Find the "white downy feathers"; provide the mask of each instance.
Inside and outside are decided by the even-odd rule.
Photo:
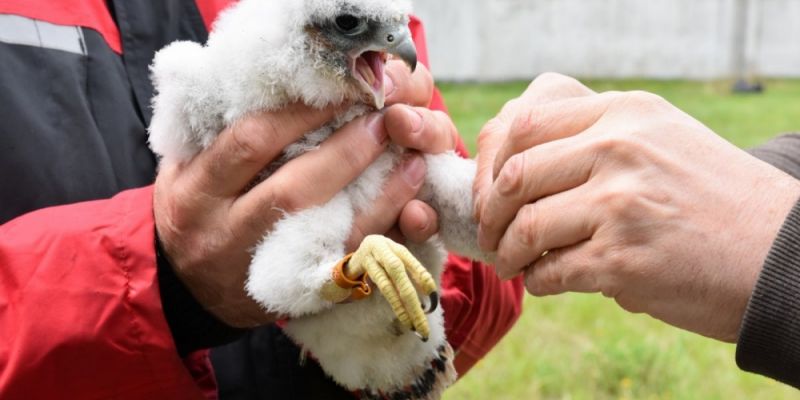
[[[156,54],[152,69],[157,95],[153,101],[154,115],[150,128],[150,145],[165,164],[185,161],[211,144],[220,131],[252,112],[279,109],[296,100],[318,108],[364,98],[363,89],[354,83],[347,68],[331,62],[330,49],[307,28],[314,24],[332,20],[344,11],[372,20],[407,24],[411,6],[407,0],[242,0],[220,16],[206,45],[187,42],[173,43]],[[431,339],[425,344],[412,333],[399,331],[388,303],[379,294],[352,304],[334,305],[320,298],[319,289],[330,277],[332,266],[344,256],[344,243],[350,233],[355,212],[367,208],[381,191],[387,176],[402,157],[403,150],[393,145],[357,180],[323,206],[284,216],[254,251],[246,291],[268,311],[291,316],[285,332],[311,353],[330,376],[349,390],[360,390],[366,397],[403,391],[415,385],[431,384],[418,399],[436,399],[455,378],[445,336],[441,308],[429,316]],[[438,280],[446,256],[441,245],[467,255],[484,259],[490,257],[477,250],[475,224],[472,220],[471,189],[475,164],[452,153],[426,156],[428,177],[421,197],[440,212],[440,237],[409,249]],[[339,116],[331,125],[306,135],[306,140],[285,150],[282,163],[314,148],[338,127],[371,109],[362,103]]]

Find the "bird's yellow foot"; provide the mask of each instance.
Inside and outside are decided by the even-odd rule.
[[[372,235],[365,238],[356,252],[347,257],[334,268],[332,280],[323,287],[322,294],[325,299],[338,303],[348,300],[356,300],[368,296],[371,291],[369,280],[374,283],[389,303],[402,327],[416,332],[426,341],[431,333],[425,313],[434,311],[438,304],[438,295],[433,277],[405,247],[383,236]],[[431,299],[428,310],[424,310],[417,293],[417,288]]]

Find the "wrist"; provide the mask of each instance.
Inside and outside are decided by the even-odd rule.
[[[180,283],[183,290],[201,307],[219,321],[233,328],[240,329],[252,328],[274,322],[278,317],[268,313],[246,294],[244,288],[247,268],[245,266],[240,273],[237,268],[228,268],[219,274],[220,269],[209,263],[204,255],[200,250],[189,254],[181,253],[180,249],[186,246],[176,246],[162,239],[157,228],[157,239],[160,258],[159,263],[168,266],[171,275]],[[227,259],[227,265],[247,265],[248,254],[244,254],[244,260]],[[172,258],[177,255],[178,262]],[[193,249],[198,246],[188,246]],[[212,274],[215,270],[219,273]]]
[[[750,212],[744,211],[739,215],[733,217],[738,219],[738,235],[735,239],[739,242],[731,244],[733,259],[729,259],[731,267],[740,262],[732,281],[734,298],[730,298],[725,302],[732,307],[734,320],[730,327],[726,341],[735,343],[739,338],[740,329],[748,304],[772,252],[784,226],[800,198],[800,182],[770,166],[765,166],[775,174],[767,175],[750,189],[757,201],[752,203]]]
[[[174,274],[198,305],[217,319],[228,326],[239,329],[253,328],[274,322],[278,318],[274,315],[269,313],[245,293],[243,281],[239,280],[226,283],[224,279],[217,279],[207,276],[201,276],[195,273],[187,273],[187,268],[173,268]],[[198,265],[190,269],[194,271],[205,267]]]
[[[238,329],[220,320],[199,303],[178,277],[157,243],[156,248],[159,288],[164,314],[170,328],[179,355],[183,357],[196,350],[218,346],[235,341],[244,334],[246,330]]]

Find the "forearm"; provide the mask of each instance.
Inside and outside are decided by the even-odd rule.
[[[179,356],[162,308],[156,264],[151,189],[147,188],[122,193],[112,199],[41,210],[18,218],[0,226],[0,359],[0,397],[92,397],[140,398],[172,391],[198,390],[186,365]],[[58,396],[50,392],[58,388]],[[56,385],[41,385],[50,381]]]

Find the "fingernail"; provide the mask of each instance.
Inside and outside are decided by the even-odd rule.
[[[384,79],[384,86],[385,98],[389,98],[394,92],[396,88],[394,84],[393,80],[389,74],[385,74]]]
[[[373,113],[367,117],[366,122],[366,129],[373,139],[377,144],[382,145],[387,141],[388,137],[385,126],[384,121],[384,115],[381,113]]]
[[[412,187],[417,187],[421,185],[425,175],[426,170],[426,166],[423,159],[418,155],[412,155],[407,159],[405,160],[402,168],[405,181]]]
[[[405,110],[411,124],[411,132],[420,132],[423,127],[423,116],[412,107],[406,107]]]

